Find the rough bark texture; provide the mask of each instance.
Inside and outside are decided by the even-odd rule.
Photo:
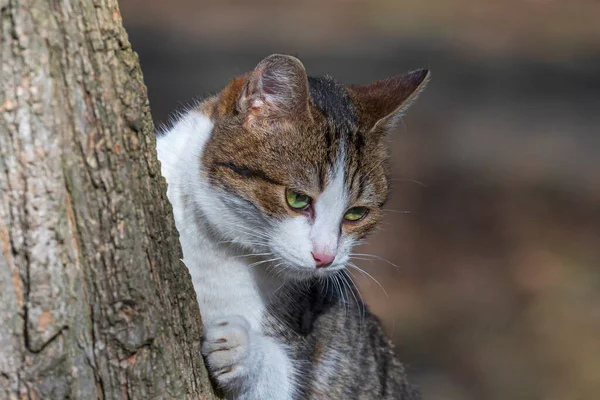
[[[116,0],[0,0],[1,29],[0,36],[0,305],[0,399],[89,399],[214,398],[200,354],[201,322],[193,288],[187,270],[180,261],[181,251],[155,153],[155,142],[146,91],[136,53],[132,51],[122,24]]]

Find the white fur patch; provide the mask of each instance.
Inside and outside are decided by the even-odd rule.
[[[312,242],[313,248],[319,252],[337,253],[340,233],[340,227],[347,205],[347,193],[344,182],[344,156],[342,155],[338,161],[331,180],[324,190],[315,201],[314,205],[315,213],[315,219],[311,231],[310,237]]]
[[[241,207],[233,207],[227,202],[234,201],[231,196],[218,192],[209,185],[201,168],[200,159],[204,146],[212,131],[213,123],[204,115],[196,111],[191,111],[175,124],[173,128],[164,135],[157,138],[157,148],[162,173],[168,184],[167,195],[173,207],[176,225],[179,232],[184,257],[183,261],[190,271],[205,326],[210,326],[225,316],[243,316],[260,339],[253,342],[254,350],[261,365],[254,366],[257,371],[240,384],[244,389],[242,398],[250,400],[269,399],[279,399],[286,400],[292,398],[294,367],[285,347],[272,339],[262,336],[262,322],[266,309],[264,299],[269,296],[262,289],[261,275],[248,264],[250,259],[240,257],[240,251],[230,244],[231,238],[240,243],[251,243],[264,237],[252,232],[253,227],[239,223],[244,220],[238,213]],[[212,227],[217,229],[217,236],[213,232]]]

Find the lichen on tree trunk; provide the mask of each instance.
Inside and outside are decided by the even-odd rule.
[[[132,50],[122,25],[117,3],[113,0],[0,0],[0,334],[0,399],[87,399],[214,398],[200,354],[201,322],[195,295],[187,269],[182,263],[178,238],[156,156],[154,135],[146,92],[136,54]]]

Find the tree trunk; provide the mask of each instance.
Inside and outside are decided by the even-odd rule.
[[[95,399],[214,398],[200,352],[201,322],[192,282],[184,265],[163,178],[156,157],[153,127],[138,59],[129,44],[115,0],[0,0],[0,89],[0,399]]]

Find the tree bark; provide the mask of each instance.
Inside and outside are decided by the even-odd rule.
[[[187,269],[180,261],[182,255],[156,153],[152,121],[137,55],[130,48],[116,0],[0,0],[0,91],[0,399],[138,399],[171,398],[214,399],[200,351],[201,323],[196,298]]]

